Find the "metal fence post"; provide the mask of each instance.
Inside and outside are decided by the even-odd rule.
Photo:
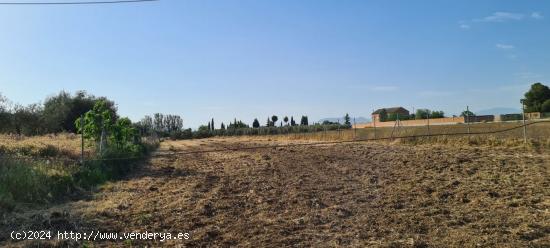
[[[467,106],[466,115],[467,119],[466,120],[467,126],[468,138],[470,138],[470,115],[469,106]]]
[[[374,139],[378,138],[377,137],[376,132],[376,116],[375,118],[373,114],[372,124],[373,122],[374,132]],[[374,109],[373,112],[374,114]]]
[[[524,143],[527,144],[527,136],[525,115],[525,105],[522,100],[522,113],[523,125],[523,129]]]
[[[355,117],[353,117],[353,139],[357,139],[357,123],[355,123]]]
[[[338,120],[338,139],[341,139],[340,124],[339,118]]]
[[[427,132],[429,137],[430,133],[430,122],[429,124],[430,117],[430,113],[428,109],[427,114]]]
[[[82,113],[80,122],[81,130],[81,164],[84,164],[84,116]]]

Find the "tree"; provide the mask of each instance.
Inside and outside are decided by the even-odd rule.
[[[41,114],[42,110],[40,104],[31,104],[30,106],[24,107],[20,105],[16,105],[13,109],[12,120],[13,127],[15,131],[18,135],[24,134],[25,135],[35,135],[40,134],[43,130],[41,119]]]
[[[234,128],[232,129],[245,128],[249,128],[249,126],[243,122],[239,120],[240,121],[236,121],[236,119],[234,123],[230,123],[229,127],[228,125],[228,129]]]
[[[107,109],[109,110],[114,121],[118,118],[116,108],[114,102],[104,97],[97,97],[88,94],[84,91],[77,91],[73,97],[68,92],[62,91],[58,95],[47,98],[44,103],[43,115],[44,119],[44,123],[48,132],[59,132],[63,131],[74,132],[76,131],[74,120],[92,109],[98,101],[103,101]]]
[[[291,116],[290,125],[292,126],[296,126],[296,122],[294,121],[293,116]]]
[[[11,129],[12,125],[11,120],[12,122],[12,117],[10,112],[9,111],[9,100],[0,94],[0,132],[9,132]]]
[[[301,118],[300,125],[305,126],[307,126],[309,124],[308,121],[308,117],[306,116],[302,116]]]
[[[268,127],[272,126],[272,123],[269,117],[268,116],[266,126]]]
[[[116,144],[119,149],[124,147],[127,144],[132,144],[137,134],[137,130],[133,127],[130,119],[126,118],[119,118],[111,128],[110,133],[110,139],[112,143]]]
[[[542,105],[541,108],[541,112],[550,112],[550,99],[546,100]]]
[[[289,119],[286,115],[283,120],[285,123],[285,125],[289,125],[288,124]]]
[[[430,110],[428,109],[417,109],[415,115],[415,119],[427,119],[431,114]]]
[[[209,123],[208,121],[208,131],[211,131],[212,130],[211,125],[210,121]]]
[[[215,130],[214,119],[215,118],[212,118],[211,123],[211,127],[212,129],[210,130],[214,131]]]
[[[221,129],[224,130],[225,130],[225,125],[222,121],[221,125]]]
[[[153,118],[153,122],[154,130],[157,132],[163,132],[165,131],[164,120],[164,115],[160,113],[155,113]]]
[[[462,112],[460,116],[465,117],[471,116],[475,116],[475,115],[472,111],[466,110]]]
[[[148,115],[147,115],[143,117],[142,120],[137,123],[136,124],[137,127],[141,134],[151,134],[153,130],[153,119]]]
[[[260,126],[260,124],[257,118],[255,118],[253,122],[253,128],[259,128]]]
[[[444,118],[445,116],[444,117],[444,112],[442,111],[432,111],[431,116],[430,114],[430,118]]]
[[[107,105],[106,101],[99,101],[94,105],[93,109],[84,114],[84,126],[81,125],[81,118],[79,118],[75,121],[75,125],[78,131],[83,134],[85,138],[94,140],[95,141],[99,141],[103,132],[109,132],[114,124],[114,120],[112,114]]]
[[[348,113],[346,113],[344,117],[344,125],[350,127],[351,127],[351,119]]]
[[[521,100],[525,107],[525,112],[542,112],[542,106],[544,102],[550,99],[550,88],[547,86],[539,82],[533,84],[528,92],[525,93],[525,98]]]
[[[278,117],[275,115],[274,114],[271,118],[272,122],[272,126],[275,126],[276,121],[277,123]]]

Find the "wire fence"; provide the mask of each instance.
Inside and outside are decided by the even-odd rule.
[[[425,138],[447,136],[464,136],[471,137],[475,136],[508,133],[515,130],[523,130],[523,134],[527,135],[529,132],[527,128],[530,126],[541,126],[543,130],[550,132],[550,126],[546,127],[550,122],[550,120],[542,120],[527,123],[502,129],[494,129],[486,131],[472,131],[473,127],[469,126],[467,131],[457,132],[434,133],[433,127],[430,133],[412,134],[406,134],[405,126],[396,132],[396,128],[389,130],[385,130],[385,136],[381,129],[378,130],[379,134],[366,133],[363,137],[360,132],[356,129],[346,130],[348,138],[344,137],[343,131],[338,130],[333,140],[321,140],[328,135],[322,131],[315,133],[309,133],[299,137],[292,137],[292,139],[307,139],[313,137],[306,135],[317,134],[321,141],[311,142],[298,142],[282,144],[266,145],[258,145],[238,147],[228,147],[216,149],[209,149],[188,151],[161,153],[156,153],[146,156],[135,156],[129,157],[86,159],[85,162],[108,161],[135,160],[183,155],[210,153],[266,149],[303,146],[313,146],[337,144],[350,143],[357,143],[375,141],[383,141],[401,139],[408,139]],[[2,154],[0,159],[5,160],[37,161],[42,161],[48,164],[78,164],[83,162],[79,159],[47,157],[45,158],[29,156],[19,156]],[[550,135],[544,133],[537,138],[543,138],[550,139]],[[377,132],[373,129],[369,129],[368,132]],[[408,127],[418,129],[423,127]],[[524,137],[527,142],[528,138]],[[406,135],[398,135],[404,133]]]

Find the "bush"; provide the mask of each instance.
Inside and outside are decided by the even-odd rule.
[[[16,202],[31,202],[40,203],[49,202],[57,199],[74,189],[74,184],[69,167],[62,165],[59,166],[51,165],[46,166],[38,162],[19,160],[13,160],[3,159],[0,163],[0,205],[7,209]]]

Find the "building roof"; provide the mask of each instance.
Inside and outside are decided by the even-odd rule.
[[[408,110],[402,107],[393,107],[391,108],[382,108],[375,111],[371,114],[379,114],[383,111],[381,110],[385,110],[387,114],[396,113],[409,112]]]

